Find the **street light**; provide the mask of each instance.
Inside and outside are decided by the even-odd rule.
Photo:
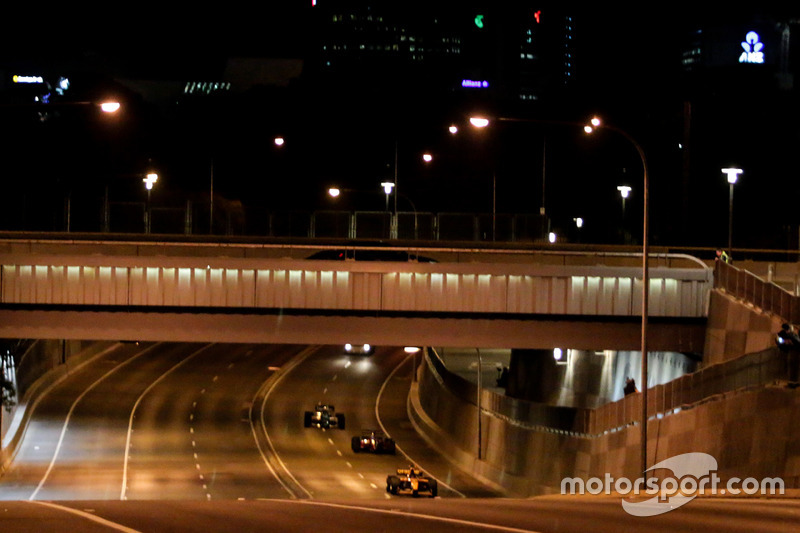
[[[389,198],[395,186],[395,182],[383,181],[385,182],[381,182],[381,186],[386,196],[386,209],[388,212],[389,206]],[[396,201],[395,204],[396,206]]]
[[[641,352],[642,356],[641,371],[642,417],[641,424],[641,461],[642,475],[647,478],[647,447],[648,367],[647,327],[648,319],[649,291],[649,266],[648,262],[649,248],[649,225],[648,221],[649,185],[646,157],[642,148],[636,140],[625,131],[610,125],[603,124],[599,118],[595,117],[591,119],[591,125],[584,126],[584,130],[589,134],[601,127],[614,131],[621,135],[633,145],[641,160],[643,172],[643,218],[642,251],[642,281],[641,326]]]
[[[63,106],[67,107],[76,106],[97,106],[104,114],[114,114],[121,109],[121,103],[114,101],[105,101],[100,103],[89,101],[82,101],[80,102],[75,102],[55,104],[43,104],[48,106]],[[72,191],[70,190],[67,195],[65,206],[65,227],[67,232],[71,232],[71,197]],[[104,226],[108,227],[107,218],[108,220],[107,208],[104,204]],[[32,104],[38,106],[42,104]]]
[[[545,203],[546,181],[546,136],[543,141],[542,150],[542,190],[541,205],[539,211],[542,222],[542,231],[541,236],[551,240],[550,223],[546,213]],[[528,118],[506,117],[495,117],[495,120],[505,122],[521,122],[534,123],[546,125],[577,126],[584,126],[585,129],[588,128],[587,133],[592,130],[591,126],[586,126],[582,123],[568,121],[537,119]],[[490,119],[482,116],[471,116],[468,121],[475,127],[480,129],[488,127],[490,123]]]
[[[153,172],[147,174],[143,180],[147,193],[147,201],[145,211],[145,233],[149,234],[151,229],[151,211],[150,202],[151,192],[155,183],[158,181],[158,175]]]
[[[119,102],[115,102],[107,101],[109,102],[104,102],[100,104],[100,109],[105,113],[116,113],[120,109],[121,105]]]
[[[729,185],[729,212],[728,235],[728,247],[727,249],[729,256],[732,255],[732,240],[733,218],[733,208],[734,186],[738,180],[738,176],[743,173],[743,170],[738,168],[724,168],[720,170],[725,174],[726,174]]]
[[[632,187],[623,185],[621,186],[617,186],[617,190],[621,193],[620,194],[622,201],[622,235],[623,243],[625,243],[625,225],[626,201],[630,194]]]
[[[420,352],[422,348],[415,346],[404,346],[404,352],[412,357],[412,382],[417,382],[417,375],[416,369],[417,365],[416,360],[416,354]]]
[[[486,128],[489,124],[489,119],[482,117],[478,116],[470,117],[469,121],[474,127],[481,128]]]

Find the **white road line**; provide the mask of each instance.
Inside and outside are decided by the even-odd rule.
[[[100,517],[90,513],[49,502],[37,501],[31,501],[30,503],[47,507],[61,511],[67,512],[97,523],[115,530],[127,533],[141,533],[139,530],[133,529]]]
[[[136,411],[143,398],[159,383],[174,371],[204,351],[214,345],[209,344],[191,354],[168,370],[146,388],[137,399],[131,411],[129,419],[128,430],[126,439],[125,456],[123,467],[123,478],[120,496],[120,500],[126,500],[129,450],[131,445],[132,426]],[[190,420],[193,420],[194,415],[190,414]],[[190,428],[190,433],[194,433],[193,428]]]
[[[270,501],[320,506],[388,515],[401,516],[465,526],[509,533],[537,533],[536,531],[505,526],[471,521],[462,519],[450,518],[425,514],[406,512],[395,509],[381,509],[352,505],[348,505],[306,500],[263,500]]]
[[[313,498],[312,494],[302,485],[288,469],[277,453],[273,445],[264,422],[265,411],[267,402],[270,395],[274,389],[286,375],[289,372],[308,357],[318,350],[318,347],[309,347],[296,357],[287,365],[286,372],[277,376],[271,383],[268,379],[255,394],[254,399],[260,394],[263,388],[269,384],[269,387],[262,400],[259,412],[259,420],[261,428],[268,446],[273,456],[283,470],[294,482],[309,498]],[[289,494],[293,499],[298,497],[292,490],[281,478],[274,469],[261,446],[257,434],[257,430],[252,417],[253,406],[251,401],[250,412],[248,418],[250,421],[251,431],[262,459],[273,476]]]
[[[379,407],[381,399],[385,389],[389,382],[403,365],[411,358],[416,356],[414,354],[410,354],[391,372],[382,385],[379,391],[375,406],[375,415],[381,430],[387,437],[391,437],[382,422],[379,413]],[[426,472],[431,478],[436,479],[438,484],[447,488],[461,497],[466,499],[465,495],[443,481],[430,474],[430,472],[426,470]],[[419,464],[418,462],[413,460],[408,454],[404,452],[400,446],[396,444],[396,449],[413,464]]]
[[[64,422],[53,456],[43,477],[29,498],[30,501],[34,500],[49,476],[55,464],[65,437],[68,426],[73,413],[78,404],[90,391],[109,376],[144,354],[152,350],[158,345],[156,344],[137,353],[121,364],[116,366],[107,372],[88,387],[78,396],[71,406]]]
[[[40,402],[57,386],[70,377],[70,375],[91,364],[118,348],[116,344],[84,360],[70,369],[67,363],[67,371],[38,394],[31,404],[24,410],[30,413],[31,418]],[[22,432],[20,442],[24,439],[30,424],[24,423],[21,429]],[[17,454],[20,450],[22,446],[18,446],[13,449],[13,454],[10,458],[12,463],[15,459]],[[6,438],[10,438],[12,430],[10,428]],[[18,418],[15,416],[12,426]],[[33,449],[39,450],[38,445]],[[0,447],[2,447],[2,440],[0,440]],[[16,422],[18,426],[22,422]]]

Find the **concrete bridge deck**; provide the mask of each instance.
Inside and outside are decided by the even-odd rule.
[[[304,259],[320,246],[41,240],[0,241],[0,336],[8,337],[328,343],[365,342],[376,344],[405,344],[540,347],[570,345],[576,348],[634,349],[638,345],[641,310],[641,256],[595,251],[521,250],[505,251],[428,248],[423,253],[438,261],[343,261]],[[649,315],[654,323],[651,333],[654,349],[699,350],[713,272],[700,261],[686,255],[666,254],[652,256]],[[423,256],[418,249],[396,248],[390,251]]]

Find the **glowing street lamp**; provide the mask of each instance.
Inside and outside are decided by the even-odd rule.
[[[385,181],[380,184],[386,196],[386,210],[389,211],[389,198],[395,186],[395,182]]]
[[[412,382],[417,382],[417,375],[416,369],[417,365],[416,360],[416,354],[420,352],[422,348],[415,346],[407,346],[403,348],[405,353],[412,357]]]
[[[158,181],[158,175],[155,173],[148,173],[144,179],[143,177],[143,181],[145,184],[145,188],[149,191],[153,189],[153,185]]]
[[[428,163],[432,162],[433,158],[433,155],[429,153],[425,152],[422,156],[423,161],[427,163]]]
[[[275,145],[279,147],[283,146],[285,144],[285,140],[283,137],[279,136],[277,137],[275,137],[274,142]]]
[[[626,216],[625,218],[626,210],[626,201],[629,196],[632,189],[630,186],[623,185],[621,186],[617,186],[617,190],[619,191],[622,201],[622,231],[623,243],[625,240],[625,226]]]
[[[341,193],[341,189],[337,187],[332,187],[328,189],[328,195],[334,198],[338,198],[339,197]]]
[[[648,353],[647,336],[649,293],[649,225],[648,221],[649,183],[646,157],[642,148],[636,140],[625,131],[610,125],[603,124],[599,118],[594,117],[584,129],[587,134],[591,134],[594,130],[602,127],[616,132],[628,140],[635,148],[641,160],[643,175],[642,199],[643,203],[642,256],[642,290],[641,319],[641,392],[642,396],[641,442],[641,448],[640,457],[643,476],[647,478],[647,430],[648,416],[647,412],[648,380]]]
[[[738,176],[743,173],[743,170],[738,168],[721,168],[722,173],[726,174],[729,185],[729,213],[728,236],[728,247],[727,251],[729,255],[732,255],[732,238],[733,216],[733,208],[734,186],[738,180]]]
[[[119,102],[107,101],[109,102],[104,102],[100,104],[100,109],[105,113],[116,113],[120,109],[121,105]]]
[[[151,192],[155,183],[158,181],[158,175],[153,172],[147,174],[143,180],[147,193],[147,202],[145,210],[145,233],[149,234],[151,229],[151,205],[150,201],[151,197]]]
[[[482,117],[478,116],[470,117],[469,121],[474,127],[481,128],[486,128],[489,124],[489,119]]]

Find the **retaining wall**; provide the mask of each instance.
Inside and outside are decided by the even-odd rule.
[[[447,386],[455,377],[443,372],[430,354],[419,370],[419,382],[412,389],[409,401],[409,414],[418,431],[434,446],[451,458],[464,470],[517,498],[559,492],[563,477],[602,478],[607,474],[635,479],[641,476],[640,459],[641,426],[637,422],[619,423],[626,420],[636,420],[641,411],[636,409],[641,397],[636,394],[597,410],[577,410],[571,415],[542,408],[542,424],[535,424],[535,418],[524,421],[492,409],[494,392],[482,390],[481,415],[478,419],[477,395],[464,397],[464,388]],[[717,475],[724,480],[734,477],[782,477],[788,488],[800,488],[800,409],[800,388],[790,388],[784,379],[768,379],[756,384],[746,382],[736,385],[738,377],[731,375],[732,389],[724,392],[715,387],[708,396],[651,417],[648,422],[648,465],[681,453],[704,452],[714,456],[719,464]],[[710,374],[718,384],[721,372],[710,369]],[[611,417],[621,412],[629,414],[627,418]],[[744,375],[753,374],[745,368]]]

